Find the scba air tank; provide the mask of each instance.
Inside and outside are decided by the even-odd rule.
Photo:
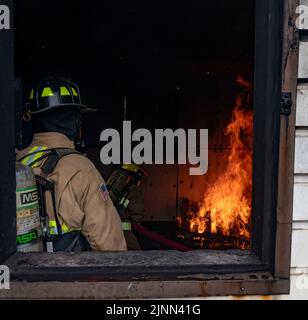
[[[43,251],[42,235],[40,219],[38,191],[34,174],[31,168],[20,163],[16,163],[16,217],[17,235],[16,239],[17,249],[18,252],[38,252]]]

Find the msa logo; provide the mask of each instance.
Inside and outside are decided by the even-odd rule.
[[[3,289],[9,290],[10,288],[10,272],[8,267],[3,265],[0,265],[0,290]]]
[[[0,5],[0,30],[4,29],[9,30],[10,28],[10,10],[8,6],[4,5]]]
[[[19,245],[28,244],[33,242],[37,240],[38,240],[38,236],[37,231],[33,231],[22,235],[18,235],[16,238],[16,244]]]
[[[21,205],[25,205],[30,204],[34,202],[38,201],[38,192],[36,191],[31,191],[29,192],[21,193],[20,195],[20,199]]]

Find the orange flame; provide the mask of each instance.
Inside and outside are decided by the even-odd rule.
[[[251,87],[250,83],[238,76],[237,82],[244,90],[237,96],[236,105],[233,111],[232,119],[224,132],[229,138],[231,149],[227,159],[227,165],[225,171],[220,175],[216,181],[205,193],[199,207],[197,214],[188,213],[189,225],[191,232],[203,233],[207,231],[216,234],[220,234],[234,236],[241,238],[250,239],[250,225],[252,202],[252,148],[253,126],[253,115],[252,111],[248,111],[243,108],[247,102]]]

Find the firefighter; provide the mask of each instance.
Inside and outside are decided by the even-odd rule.
[[[50,240],[47,244],[46,251],[77,251],[84,250],[88,247],[93,250],[106,251],[125,251],[127,247],[121,226],[121,220],[110,198],[103,178],[90,160],[75,151],[76,141],[80,143],[81,122],[83,113],[95,111],[81,103],[80,94],[78,86],[68,81],[58,78],[50,78],[46,80],[39,81],[31,91],[27,104],[27,109],[32,118],[34,135],[31,145],[17,154],[17,160],[24,164],[32,167],[34,172],[54,185],[54,191],[48,190],[44,195],[44,199],[48,224],[46,228]],[[52,159],[56,160],[51,167],[50,164]],[[48,163],[49,170],[45,171]]]

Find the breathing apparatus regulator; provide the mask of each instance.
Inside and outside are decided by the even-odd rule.
[[[131,219],[130,218],[128,211],[131,199],[130,197],[133,190],[141,186],[141,183],[144,176],[149,176],[149,174],[142,166],[134,164],[124,164],[113,172],[107,181],[107,189],[108,187],[110,197],[118,211],[123,221],[127,221]]]

